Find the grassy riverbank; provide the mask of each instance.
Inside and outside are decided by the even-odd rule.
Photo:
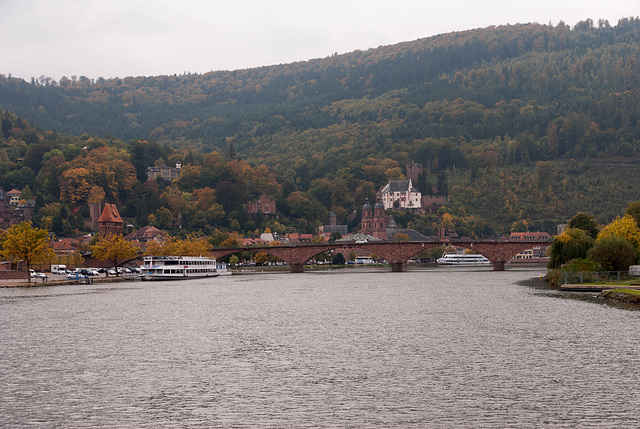
[[[609,299],[627,303],[635,304],[640,305],[640,291],[636,290],[624,289],[610,289],[602,292],[599,296],[604,299]]]

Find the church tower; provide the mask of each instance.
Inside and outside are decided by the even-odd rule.
[[[373,229],[373,211],[372,207],[369,203],[368,197],[364,203],[366,204],[362,208],[361,231],[363,234],[367,234],[372,235]]]
[[[386,240],[386,231],[388,220],[384,210],[384,206],[379,200],[375,205],[373,211],[373,224],[372,235],[376,238]]]

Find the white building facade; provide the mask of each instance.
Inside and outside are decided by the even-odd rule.
[[[410,179],[408,180],[394,181],[390,181],[378,191],[377,197],[384,206],[384,209],[396,208],[411,209],[421,209],[421,193],[414,188]]]

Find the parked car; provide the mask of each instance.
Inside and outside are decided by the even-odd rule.
[[[51,273],[54,274],[65,274],[66,270],[66,265],[58,264],[52,264],[51,267]]]
[[[33,278],[45,278],[48,276],[44,273],[38,272],[34,271],[36,270],[30,269],[30,277]]]
[[[88,278],[87,276],[79,273],[80,272],[76,272],[74,273],[68,274],[67,277],[68,280],[83,280]]]
[[[76,269],[75,273],[76,272],[85,276],[99,276],[99,274],[97,270],[95,269],[87,269],[83,268],[81,269]]]

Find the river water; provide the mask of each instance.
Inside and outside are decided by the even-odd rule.
[[[590,296],[549,291],[538,278],[544,270],[427,269],[398,273],[368,268],[295,274],[282,273],[230,276],[206,280],[0,289],[0,427],[161,428],[184,427],[336,428],[617,427],[640,427],[640,312],[605,304]]]

